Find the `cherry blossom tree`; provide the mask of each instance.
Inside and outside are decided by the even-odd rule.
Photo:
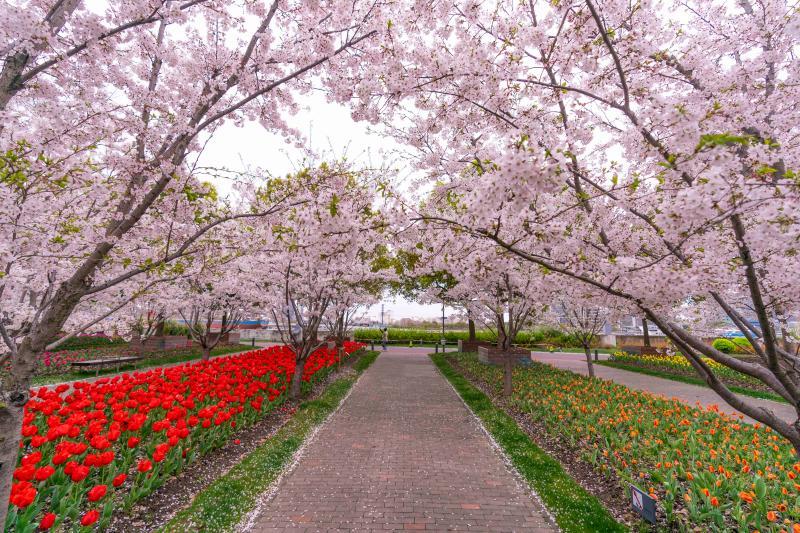
[[[513,352],[513,345],[519,332],[524,328],[530,326],[548,307],[540,302],[536,274],[532,274],[525,264],[521,264],[502,250],[485,249],[475,249],[468,256],[470,265],[457,269],[456,279],[460,282],[448,291],[448,296],[454,300],[460,301],[470,314],[496,335],[498,348],[504,356],[504,396],[510,396],[513,390],[512,371],[516,356]]]
[[[259,225],[247,247],[256,251],[257,260],[249,262],[250,270],[248,277],[256,290],[251,296],[256,304],[269,312],[284,342],[291,347],[295,355],[296,367],[290,386],[290,396],[296,399],[301,393],[303,370],[310,354],[325,343],[318,334],[327,314],[341,312],[337,305],[353,306],[371,301],[375,298],[367,292],[354,292],[353,287],[371,285],[386,275],[374,269],[371,261],[376,251],[385,246],[388,237],[387,224],[376,205],[380,198],[378,191],[382,186],[381,176],[372,176],[366,171],[357,171],[342,162],[331,165],[324,164],[298,172],[274,187],[270,194],[280,194],[283,187],[292,188],[295,204],[279,223],[269,226]],[[259,265],[269,265],[269,275],[265,276]]]
[[[27,399],[33,360],[63,328],[80,303],[140,276],[172,277],[190,269],[197,248],[210,244],[229,220],[271,216],[287,206],[288,196],[269,204],[260,201],[258,185],[239,182],[227,203],[197,177],[196,159],[224,121],[258,121],[266,130],[291,138],[298,137],[285,118],[296,110],[295,95],[311,90],[311,77],[330,86],[356,62],[380,49],[369,44],[387,29],[382,2],[338,4],[279,1],[238,4],[216,1],[122,2],[99,12],[77,0],[40,0],[4,5],[0,14],[4,62],[0,76],[0,109],[3,127],[0,131],[0,200],[2,264],[0,330],[11,360],[11,373],[0,389],[0,501],[7,501],[22,412]]]
[[[176,305],[178,314],[189,329],[190,337],[200,345],[202,360],[206,361],[210,358],[211,352],[223,338],[239,326],[246,312],[244,296],[239,294],[240,273],[233,260],[231,265],[227,260],[216,266],[215,272],[193,277],[184,284],[182,297],[183,305]],[[244,260],[244,256],[240,256],[238,260]]]
[[[337,347],[341,350],[344,342],[348,339],[355,321],[363,317],[365,312],[369,305],[375,304],[378,300],[374,294],[364,294],[360,292],[348,293],[347,289],[342,288],[337,296],[334,297],[328,310],[324,317],[324,323],[330,335],[333,339]]]
[[[504,394],[508,396],[512,393],[512,373],[514,361],[513,345],[519,332],[542,316],[547,309],[546,300],[548,289],[540,284],[542,276],[524,262],[500,247],[465,233],[459,229],[428,222],[420,229],[410,229],[402,233],[408,250],[415,250],[414,272],[418,278],[437,275],[448,281],[444,286],[431,285],[421,298],[428,301],[443,301],[466,310],[467,314],[482,324],[497,336],[497,349],[504,355]],[[440,188],[432,192],[427,200],[427,207],[441,218],[453,212],[448,191]]]
[[[181,312],[181,316],[188,327],[192,338],[201,346],[202,361],[209,361],[212,350],[218,345],[221,340],[240,324],[243,317],[243,312],[234,307],[228,306],[222,301],[208,306],[204,309],[196,305],[191,307],[187,313]],[[215,323],[219,317],[219,326]]]
[[[798,313],[796,243],[798,232],[797,137],[798,64],[795,58],[800,26],[796,10],[786,1],[600,3],[590,0],[557,2],[443,2],[424,21],[430,36],[385,56],[384,67],[394,73],[362,108],[392,113],[396,135],[420,149],[419,164],[457,193],[465,181],[472,181],[453,216],[417,211],[421,219],[456,226],[466,233],[485,238],[554,277],[580,282],[626,301],[664,332],[712,389],[736,409],[776,430],[800,449],[800,419],[789,424],[770,411],[732,393],[705,362],[705,357],[755,378],[794,405],[800,404],[800,379],[796,357],[781,342],[780,324]],[[760,360],[752,363],[719,352],[676,318],[674,311],[686,298],[705,299],[717,306],[754,346]],[[398,19],[391,30],[404,35],[422,22],[418,19]]]
[[[549,316],[553,325],[564,330],[577,340],[583,348],[590,377],[595,377],[594,365],[592,359],[591,349],[596,340],[602,333],[607,323],[612,323],[623,308],[616,304],[615,299],[600,291],[595,291],[585,285],[573,284],[565,284],[555,296],[550,308]]]

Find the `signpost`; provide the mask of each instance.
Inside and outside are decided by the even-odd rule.
[[[655,500],[643,491],[635,486],[630,484],[631,489],[632,505],[635,511],[637,511],[647,522],[654,524],[656,523],[656,511]]]

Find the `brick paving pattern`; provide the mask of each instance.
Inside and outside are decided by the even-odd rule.
[[[718,405],[720,411],[731,414],[738,413],[710,388],[671,380],[610,367],[595,365],[595,373],[597,377],[615,382],[637,390],[642,390],[670,398],[676,398],[693,406],[699,402],[702,406]],[[588,370],[584,354],[559,352],[554,353],[540,352],[533,352],[532,359],[560,368],[587,375]],[[742,396],[745,400],[769,409],[788,422],[793,423],[797,418],[795,409],[789,404]],[[744,421],[755,422],[748,417],[744,417]],[[606,359],[608,355],[600,354],[601,359]]]
[[[253,531],[402,530],[537,531],[556,531],[539,507],[517,483],[467,409],[426,355],[416,350],[391,349],[382,354],[356,385],[350,396],[308,447],[296,468],[281,483],[274,498],[265,504],[254,521]]]

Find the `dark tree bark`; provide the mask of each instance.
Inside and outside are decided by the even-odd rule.
[[[211,348],[210,348],[206,346],[202,346],[202,356],[201,356],[203,361],[208,361],[210,358],[211,352]]]
[[[468,318],[468,324],[469,334],[468,341],[471,342],[475,342],[476,340],[476,328],[474,320],[472,318]]]
[[[302,391],[302,380],[303,372],[306,360],[298,358],[296,362],[296,366],[295,373],[292,378],[290,386],[289,397],[294,400],[299,399],[301,395]]]
[[[648,328],[648,324],[647,319],[643,317],[642,319],[642,323],[644,340],[644,346],[650,347],[651,345],[649,333]]]
[[[589,376],[593,378],[595,377],[594,365],[593,364],[590,346],[584,343],[584,349],[588,368]]]
[[[223,310],[221,317],[220,330],[217,332],[211,332],[215,316],[215,311],[211,310],[206,311],[205,316],[205,324],[202,323],[201,314],[202,312],[200,308],[194,307],[190,311],[188,319],[181,311],[180,313],[184,321],[189,328],[191,338],[200,344],[201,348],[201,356],[203,361],[208,361],[211,355],[211,351],[215,348],[223,337],[234,329],[241,321],[241,316],[238,312],[230,310]]]

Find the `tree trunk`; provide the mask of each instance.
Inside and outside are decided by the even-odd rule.
[[[644,341],[644,345],[648,347],[650,347],[651,346],[649,333],[648,328],[648,323],[646,318],[642,318],[642,322]]]
[[[781,343],[784,350],[788,352],[792,352],[791,335],[786,327],[785,322],[782,322],[780,330],[781,330]]]
[[[3,384],[2,396],[0,394],[0,526],[4,526],[7,514],[13,473],[16,467],[19,452],[24,406],[28,402],[31,377],[35,368],[36,352],[32,349],[29,337],[19,347],[16,355],[12,360],[11,372]]]
[[[290,399],[295,400],[300,398],[302,391],[302,380],[304,367],[307,359],[305,358],[297,358],[295,372],[291,380],[289,394]]]
[[[594,365],[592,359],[591,350],[588,345],[584,345],[585,354],[588,367],[589,376],[593,378],[595,377]]]
[[[8,508],[13,472],[16,467],[19,451],[19,444],[23,415],[23,406],[0,404],[0,525],[5,524]]]
[[[211,349],[210,347],[206,345],[202,345],[202,361],[209,361],[211,353]]]
[[[468,321],[469,336],[468,339],[469,342],[475,342],[476,340],[476,330],[475,323],[473,319],[469,318]]]
[[[512,396],[513,390],[513,371],[514,355],[508,352],[504,352],[504,382],[503,393],[504,397],[508,398]]]

